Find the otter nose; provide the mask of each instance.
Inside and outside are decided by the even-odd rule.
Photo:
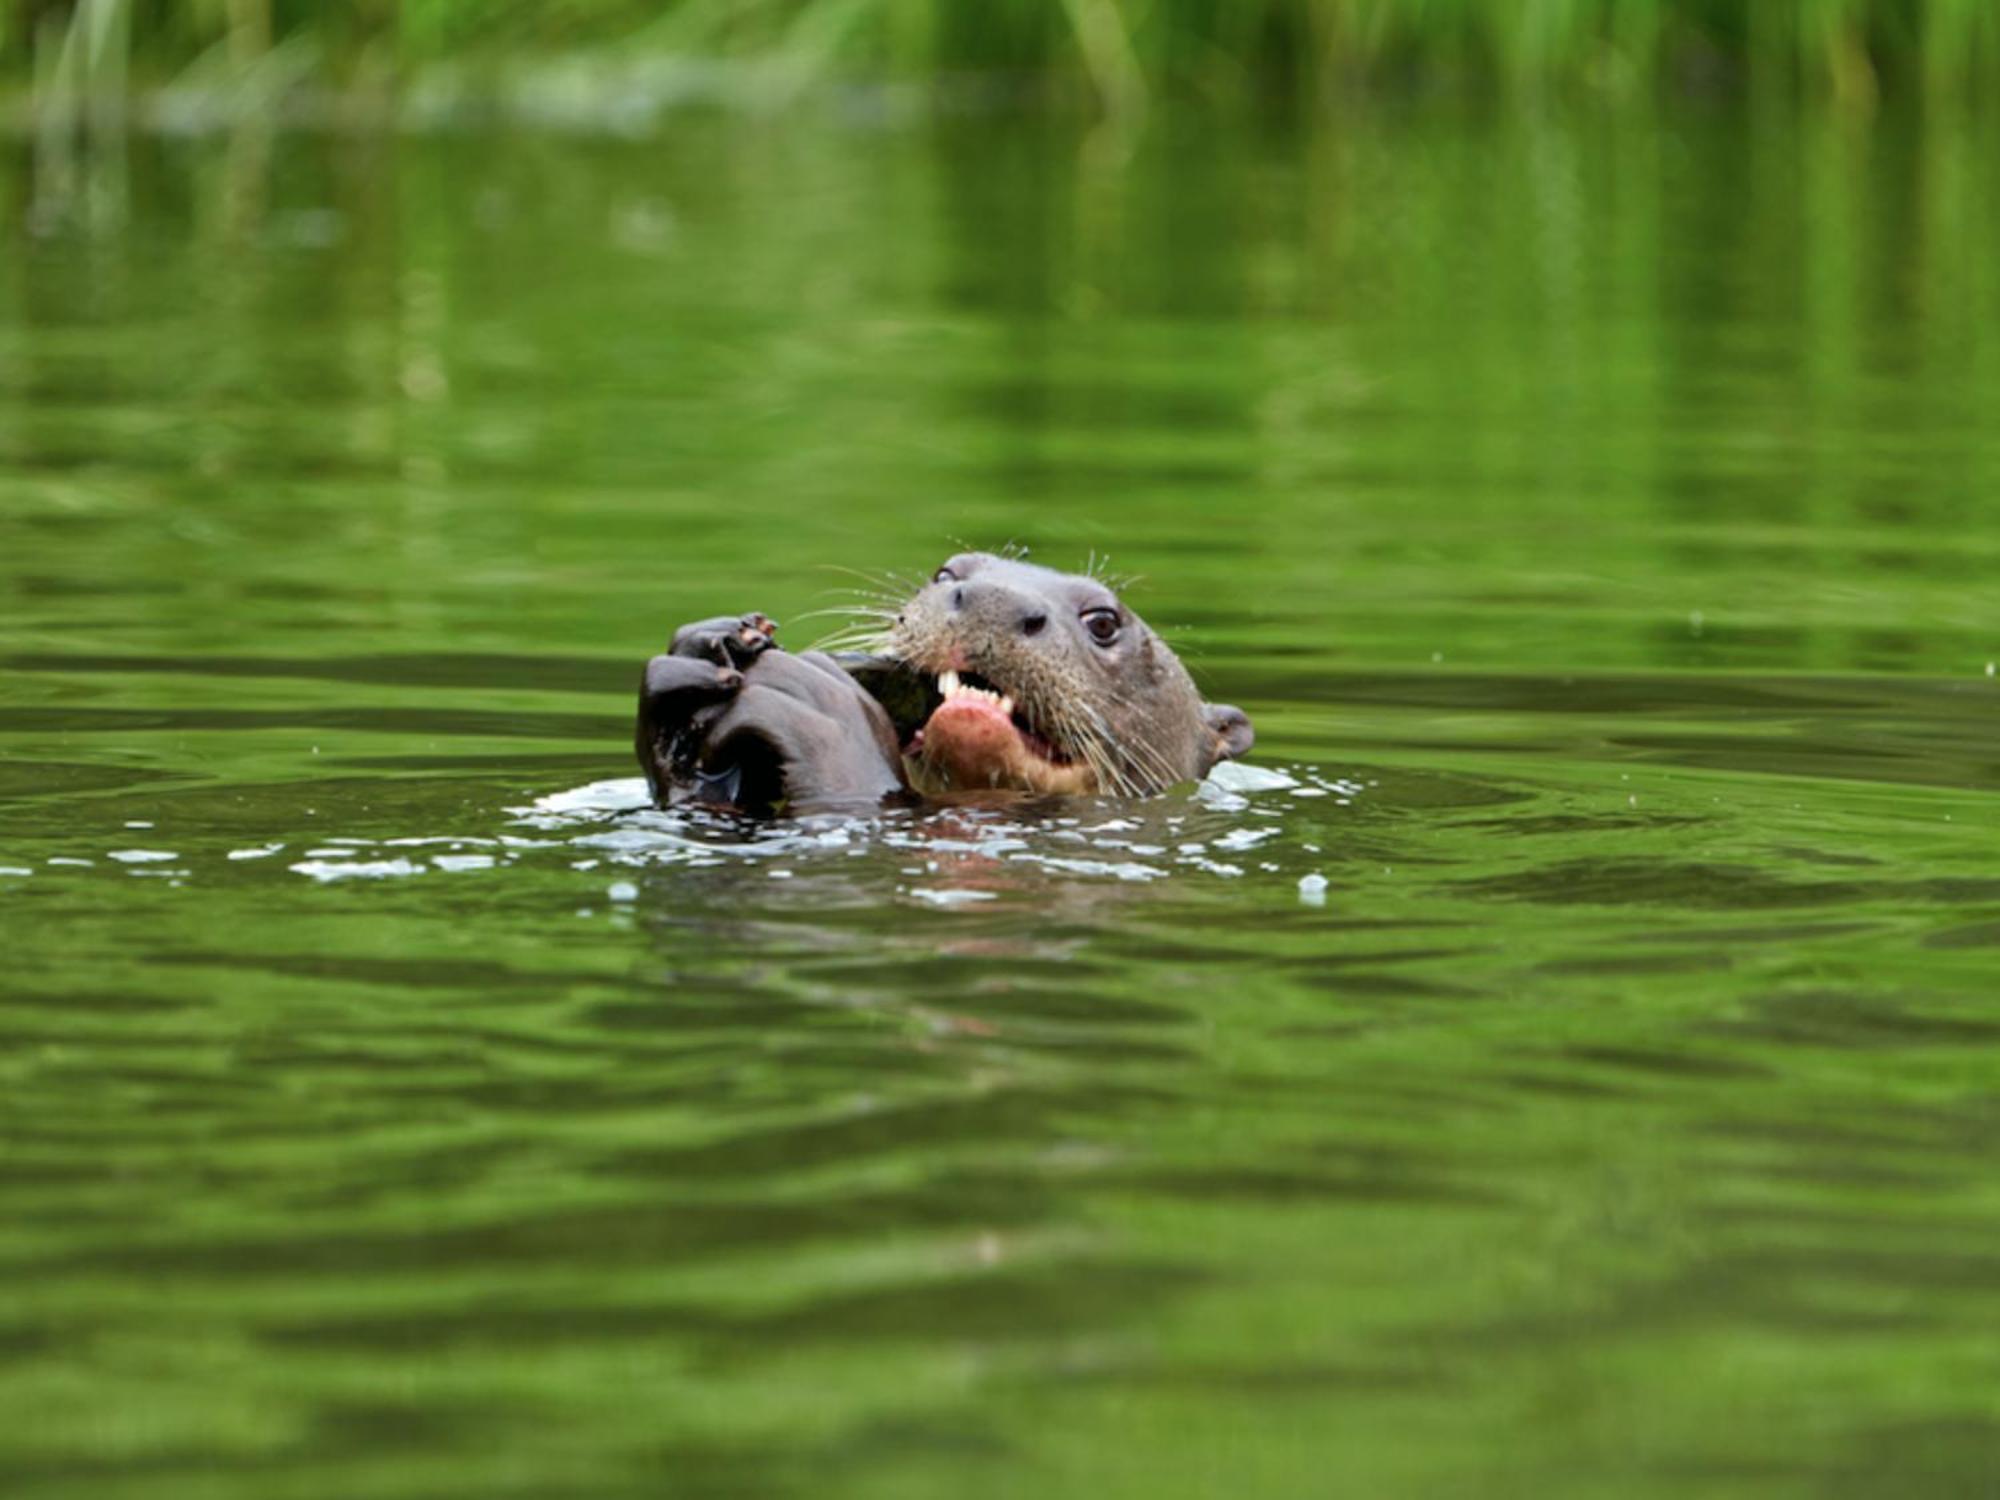
[[[973,580],[953,588],[950,598],[951,612],[964,616],[996,634],[1013,633],[1031,637],[1043,633],[1051,619],[1044,603],[1003,583]]]

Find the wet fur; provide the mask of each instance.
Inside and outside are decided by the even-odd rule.
[[[1074,761],[1031,790],[1143,796],[1206,774],[1216,761],[1248,747],[1248,722],[1236,709],[1208,707],[1175,654],[1105,583],[1091,576],[1065,574],[1011,558],[962,553],[903,604],[879,642],[884,652],[928,674],[952,670],[977,674],[1011,693],[1021,714]],[[1108,647],[1093,641],[1082,620],[1088,611],[1109,609],[1118,613],[1119,637]],[[1046,623],[1031,635],[1021,623],[1030,614],[1046,615]]]

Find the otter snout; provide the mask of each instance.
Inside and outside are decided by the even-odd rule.
[[[1050,622],[1044,601],[1002,582],[982,579],[974,579],[953,587],[949,601],[949,611],[960,629],[983,632],[990,637],[1004,638],[1014,636],[1032,637],[1041,634]]]

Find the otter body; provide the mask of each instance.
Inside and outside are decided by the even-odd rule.
[[[773,624],[760,614],[700,622],[677,631],[671,650],[648,664],[640,700],[636,749],[658,804],[705,800],[759,814],[993,789],[1042,794],[1149,795],[1205,774],[1218,761],[1242,754],[1254,740],[1248,717],[1231,706],[1206,704],[1172,650],[1101,581],[980,552],[950,558],[898,611],[871,654],[836,657],[776,650]]]

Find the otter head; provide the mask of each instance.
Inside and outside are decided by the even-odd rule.
[[[1042,793],[1144,795],[1205,774],[1217,761],[1242,754],[1254,740],[1248,717],[1232,706],[1205,704],[1176,655],[1102,582],[988,554],[968,553],[953,557],[902,607],[886,637],[886,653],[935,681],[938,704],[905,747],[916,782],[931,789],[1009,788]]]

